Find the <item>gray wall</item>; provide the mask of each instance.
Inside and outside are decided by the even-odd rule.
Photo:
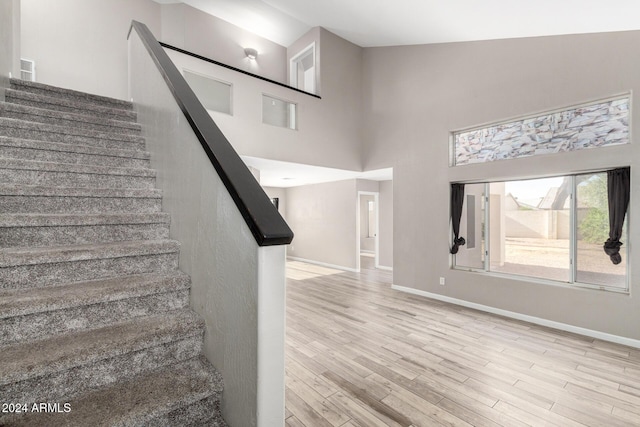
[[[512,280],[450,269],[449,242],[449,181],[514,178],[531,175],[557,174],[632,164],[632,201],[640,196],[640,143],[636,132],[630,145],[449,168],[449,134],[454,130],[582,103],[631,90],[640,91],[640,58],[636,53],[640,40],[640,32],[613,33],[365,49],[363,62],[365,170],[394,166],[394,284],[401,286],[634,339],[640,339],[640,300],[626,295],[534,283],[527,280]],[[633,98],[632,125],[638,123],[640,108]],[[640,212],[632,204],[630,224],[638,223]],[[632,243],[640,241],[640,229],[630,226]],[[640,263],[640,251],[631,251],[631,266]],[[632,294],[638,281],[638,268],[631,271]],[[439,276],[446,277],[446,287],[438,284]]]
[[[357,202],[356,179],[287,188],[287,211],[286,218],[295,235],[294,240],[287,250],[288,256],[310,260],[351,269],[357,269],[356,246],[356,239],[358,234],[356,228],[356,210]]]
[[[322,67],[323,73],[322,100],[275,85],[172,51],[167,52],[179,69],[185,69],[233,84],[233,115],[211,113],[217,124],[238,152],[242,155],[351,170],[362,170],[361,136],[362,132],[361,110],[362,92],[360,78],[362,71],[361,48],[323,30],[317,30],[322,36]],[[297,130],[262,124],[262,93],[297,104]]]
[[[286,220],[287,218],[286,213],[287,215],[287,198],[286,189],[282,188],[268,187],[263,187],[263,189],[270,198],[279,198],[279,203],[278,210],[282,217]]]
[[[393,268],[393,249],[394,245],[393,224],[393,181],[379,181],[379,266]]]
[[[0,0],[0,101],[4,101],[4,89],[9,86],[9,76],[19,77],[20,41],[20,0]]]
[[[54,1],[22,0],[22,56],[36,61],[37,78],[40,82],[118,98],[125,99],[127,92],[127,61],[126,38],[132,18],[145,23],[159,40],[163,41],[251,72],[282,82],[286,81],[286,48],[248,32],[220,19],[183,4],[173,4],[161,5],[151,0],[58,0]],[[250,61],[244,54],[244,47],[253,47],[259,51],[258,61]]]
[[[30,0],[22,0],[22,57],[35,60],[37,77],[39,82],[126,100],[127,90],[127,36],[132,18],[145,23],[155,35],[160,35],[160,5],[150,0],[58,0],[52,1]]]
[[[342,267],[346,269],[358,269],[357,240],[360,236],[360,232],[357,228],[357,204],[359,203],[358,192],[379,192],[379,259],[381,267],[393,267],[393,192],[391,180],[382,182],[359,179],[350,179],[341,181],[286,188],[286,214],[285,218],[295,234],[294,240],[287,250],[288,256]],[[267,195],[278,194],[272,189],[266,188]],[[367,210],[361,207],[361,215]],[[364,222],[361,218],[361,228]]]
[[[162,36],[155,35],[162,41],[198,54],[253,73],[284,83],[286,79],[286,48],[278,44],[265,39],[216,17],[212,16],[185,4],[170,4],[162,6],[161,14],[162,26]],[[258,58],[254,61],[248,59],[244,52],[244,48],[255,48],[258,52]]]

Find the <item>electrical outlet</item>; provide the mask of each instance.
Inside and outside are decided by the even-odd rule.
[[[440,285],[445,285],[445,279],[444,277],[440,277],[439,282]]]

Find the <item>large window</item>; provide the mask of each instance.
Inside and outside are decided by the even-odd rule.
[[[464,237],[468,244],[460,247],[454,258],[455,268],[529,277],[533,278],[601,289],[623,291],[628,291],[627,264],[628,235],[625,217],[621,240],[623,244],[620,250],[622,261],[614,265],[603,249],[603,244],[609,237],[609,211],[606,171],[539,179],[467,184],[464,191],[465,195],[460,224],[460,236]]]

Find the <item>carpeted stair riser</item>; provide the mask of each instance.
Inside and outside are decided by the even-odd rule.
[[[127,150],[117,150],[105,148],[37,141],[4,137],[0,137],[0,158],[17,159],[59,163],[107,166],[122,168],[150,168],[149,153],[143,151]]]
[[[111,349],[103,349],[98,352],[91,350],[91,355],[79,349],[73,357],[65,356],[60,362],[56,361],[44,373],[36,367],[24,378],[13,379],[2,386],[3,392],[20,402],[38,402],[57,401],[62,397],[72,397],[88,390],[104,386],[123,379],[168,365],[172,365],[198,356],[202,350],[202,338],[203,326],[185,325],[174,326],[171,330],[153,330],[153,336],[143,341],[123,344],[119,343]],[[13,352],[13,345],[2,348],[8,352]]]
[[[112,277],[116,275],[127,275],[151,272],[165,272],[177,269],[178,265],[178,254],[158,254],[109,259],[102,259],[50,264],[31,265],[0,268],[0,289],[12,289],[24,287],[38,287],[61,284],[68,282]]]
[[[99,327],[140,316],[153,315],[187,307],[189,300],[189,288],[177,291],[160,293],[145,296],[66,309],[19,316],[6,319],[0,319],[0,341],[7,344],[18,342],[22,340],[40,338],[90,327]]]
[[[0,291],[0,341],[3,345],[20,341],[29,341],[85,328],[92,328],[104,326],[141,316],[155,315],[165,312],[188,307],[190,279],[182,273],[176,272],[163,275],[152,274],[129,276],[75,283],[67,285],[25,290],[25,289]]]
[[[15,79],[11,79],[10,84],[11,89],[63,99],[67,99],[76,102],[126,110],[133,110],[133,104],[129,102],[112,98],[80,92],[74,90],[66,89],[45,85],[35,82],[28,82]]]
[[[98,245],[87,245],[40,248],[8,248],[0,249],[0,289],[13,289],[57,285],[71,282],[153,272],[169,272],[177,269],[179,245],[175,241],[165,240],[158,241],[140,241],[105,243]]]
[[[4,421],[9,425],[16,427],[51,426],[57,423],[72,426],[105,425],[116,426],[179,426],[198,425],[196,420],[203,416],[196,413],[197,409],[204,409],[204,417],[212,416],[211,421],[199,425],[214,427],[226,427],[226,423],[215,413],[211,409],[217,410],[222,390],[222,379],[206,360],[200,357],[172,366],[164,367],[157,372],[146,373],[128,381],[119,382],[72,399],[62,399],[71,404],[71,412],[64,414],[52,413],[48,414],[32,413],[25,415],[0,415],[0,424]],[[183,396],[177,402],[174,396],[177,391]]]
[[[19,120],[50,124],[78,129],[85,129],[103,132],[120,134],[141,135],[141,128],[139,124],[131,122],[120,121],[73,113],[60,112],[52,110],[17,105],[4,102],[6,103],[0,103],[0,116]]]
[[[226,423],[220,418],[220,401],[218,396],[214,395],[175,410],[168,414],[150,419],[147,422],[155,427],[173,427],[177,426],[184,427],[226,427]]]
[[[42,95],[11,89],[5,89],[5,100],[10,103],[32,107],[93,116],[122,121],[132,122],[136,122],[137,116],[136,111],[105,107],[64,99]]]
[[[19,247],[30,246],[34,247],[84,244],[133,240],[152,240],[167,239],[169,235],[169,218],[165,215],[92,215],[57,215],[53,216],[0,214],[0,248]]]
[[[145,147],[145,143],[142,137],[123,134],[117,134],[70,128],[55,125],[31,122],[7,118],[0,117],[0,136],[6,136],[16,138],[37,140],[61,143],[85,145],[89,146],[129,150],[137,150],[144,151]]]
[[[56,213],[88,213],[92,214],[107,213],[153,213],[161,211],[161,194],[160,190],[138,189],[105,189],[83,188],[66,188],[14,186],[0,185],[0,212],[9,214],[18,213],[35,213],[39,214]]]
[[[16,184],[48,186],[107,188],[155,188],[155,171],[148,169],[107,168],[98,166],[68,165],[57,163],[26,161],[10,159],[0,159],[0,182],[11,184]]]

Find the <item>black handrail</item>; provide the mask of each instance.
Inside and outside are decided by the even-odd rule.
[[[305,91],[283,83],[261,76],[215,60],[168,44],[163,42],[159,42],[161,46],[198,59],[207,62],[241,73],[276,85],[320,99],[322,98],[319,95]]]
[[[293,240],[293,233],[244,163],[203,106],[162,47],[145,24],[136,21],[132,21],[128,39],[132,29],[136,31],[164,79],[211,162],[235,203],[259,246],[266,246],[288,244]]]

